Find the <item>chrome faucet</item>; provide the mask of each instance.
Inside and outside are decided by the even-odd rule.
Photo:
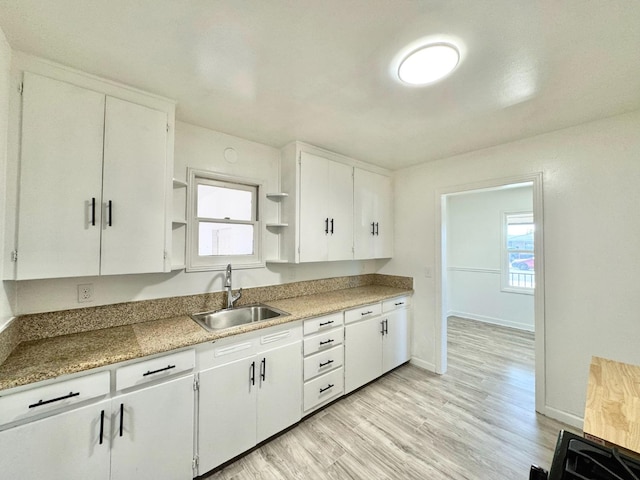
[[[232,268],[231,264],[228,264],[226,269],[225,282],[225,289],[227,293],[227,309],[233,309],[236,301],[239,300],[242,295],[242,289],[241,287],[237,293],[233,294],[232,289]]]

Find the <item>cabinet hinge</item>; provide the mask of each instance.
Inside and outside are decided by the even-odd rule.
[[[24,85],[22,81],[18,86],[18,91],[20,95],[22,95],[24,90]]]
[[[168,254],[166,250],[164,252],[164,259],[166,260],[168,258]]]
[[[199,383],[199,377],[194,377],[193,390],[198,392],[200,384]]]
[[[17,262],[18,258],[18,254],[17,250],[13,250],[11,253],[11,262]]]
[[[192,464],[192,470],[196,473],[199,466],[199,458],[197,455],[193,457]]]
[[[167,122],[166,127],[166,131],[169,132],[170,128],[169,124]]]

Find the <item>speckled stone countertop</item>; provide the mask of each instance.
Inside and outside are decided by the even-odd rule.
[[[197,324],[188,316],[179,316],[133,324],[21,342],[0,366],[0,390],[8,389],[116,363],[211,341],[225,337],[302,319],[331,313],[411,293],[410,289],[379,285],[368,285],[357,287],[264,302],[268,305],[291,313],[287,316],[213,333],[207,331]]]

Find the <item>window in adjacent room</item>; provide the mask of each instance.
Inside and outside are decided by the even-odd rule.
[[[505,213],[503,229],[504,233],[502,249],[503,253],[503,273],[502,278],[503,290],[533,294],[535,286],[534,228],[533,212],[519,212],[517,213]]]
[[[222,175],[210,172],[190,170],[190,207],[188,231],[189,241],[188,270],[202,270],[221,269],[230,263],[235,267],[262,266],[261,259],[259,213],[259,183]]]

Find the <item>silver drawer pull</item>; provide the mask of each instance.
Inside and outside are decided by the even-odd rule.
[[[44,401],[40,399],[37,403],[29,405],[28,408],[34,408],[52,403],[63,400],[78,396],[81,394],[78,392],[75,393],[71,392],[67,395]]]
[[[328,386],[324,388],[320,388],[319,391],[320,395],[321,394],[326,391],[334,387],[334,384],[328,384]]]
[[[366,312],[362,312],[361,314],[362,316],[367,315],[373,313],[373,311],[368,311]]]
[[[397,303],[393,304],[396,306],[404,305],[405,302],[399,302]]]
[[[325,341],[320,341],[319,344],[322,345],[330,344],[330,343],[334,342],[334,339],[329,339]]]
[[[327,360],[327,361],[323,363],[321,362],[319,365],[320,368],[324,367],[333,363],[335,361],[331,360]]]
[[[151,371],[147,371],[147,372],[142,375],[145,376],[146,376],[158,373],[172,369],[176,367],[176,365],[168,365],[168,366],[157,370]]]
[[[319,323],[319,325],[320,327],[328,325],[334,323],[334,321],[333,320],[329,320],[331,321],[323,322]]]

